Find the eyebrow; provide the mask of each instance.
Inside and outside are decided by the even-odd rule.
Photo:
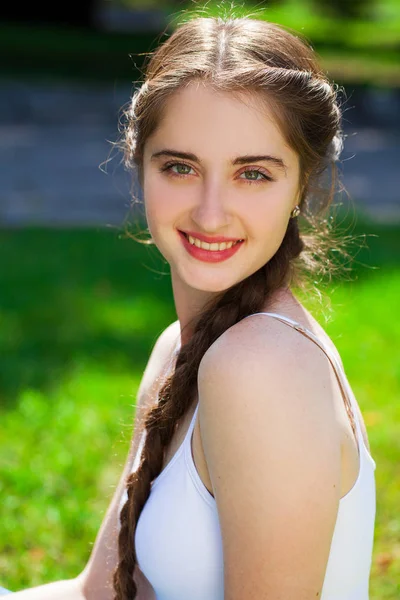
[[[270,155],[245,155],[234,158],[230,161],[233,166],[255,162],[265,161],[270,163],[274,166],[283,171],[287,176],[287,166],[281,158]],[[190,160],[201,164],[201,160],[196,155],[171,149],[163,149],[152,154],[150,160],[152,160],[162,156],[167,156]]]

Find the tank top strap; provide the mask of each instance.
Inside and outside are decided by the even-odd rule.
[[[348,415],[352,417],[354,421],[356,429],[356,435],[359,448],[361,455],[361,446],[363,442],[363,439],[361,427],[355,405],[355,401],[353,401],[352,392],[344,372],[336,357],[330,348],[312,332],[293,319],[278,313],[270,312],[261,312],[257,313],[253,313],[243,318],[247,318],[259,314],[269,315],[292,327],[315,343],[325,354],[332,365],[342,393],[342,395],[346,400],[345,404]]]

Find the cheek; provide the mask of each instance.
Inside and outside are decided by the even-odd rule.
[[[271,226],[264,228],[259,234],[259,238],[261,241],[261,252],[271,256],[275,254],[281,244],[285,234],[286,230],[286,226],[282,224],[273,226],[271,223]]]
[[[160,179],[154,178],[144,182],[143,193],[144,191],[144,202],[147,221],[150,229],[158,228],[171,223],[171,219],[177,214],[178,200],[175,194],[174,195],[170,187],[166,186]]]
[[[290,215],[290,211],[294,200],[296,191],[292,185],[287,184],[285,182],[281,185],[277,184],[273,189],[271,186],[270,192],[262,205],[262,214],[259,214],[259,219],[260,227],[267,227],[275,236],[284,236],[288,223]]]
[[[274,206],[270,203],[267,207],[263,207],[263,210],[257,211],[257,219],[252,218],[252,232],[255,237],[261,244],[262,252],[272,253],[271,256],[276,252],[282,242],[286,232],[288,224],[288,220],[287,209],[283,210],[282,207],[287,205]]]

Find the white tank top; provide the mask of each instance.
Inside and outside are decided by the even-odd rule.
[[[138,565],[152,587],[157,600],[224,600],[223,549],[216,501],[198,475],[191,452],[191,440],[199,405],[197,404],[187,434],[174,456],[151,485],[151,491],[138,520],[135,535],[135,543]],[[311,331],[289,318],[276,313],[253,313],[270,315],[293,327],[314,341],[325,353],[331,362],[342,389],[349,399],[354,414],[359,448],[360,466],[358,477],[353,487],[340,501],[320,600],[369,600],[369,581],[372,558],[376,505],[375,470],[376,464],[366,448],[356,408],[356,401],[345,374],[330,348],[324,345]],[[138,467],[145,434],[144,433],[131,471]],[[127,500],[126,491],[120,506]]]

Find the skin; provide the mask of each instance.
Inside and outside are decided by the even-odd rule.
[[[174,299],[182,334],[181,344],[190,339],[192,321],[212,296],[225,290],[253,274],[275,254],[283,240],[290,216],[299,199],[299,162],[296,153],[288,146],[271,113],[257,96],[244,93],[240,96],[227,93],[218,93],[197,82],[193,82],[169,99],[159,127],[147,141],[144,150],[144,178],[143,185],[147,223],[154,242],[170,265]],[[188,254],[176,230],[189,230],[211,236],[221,235],[246,240],[239,251],[228,260],[214,264],[200,261]],[[231,161],[236,157],[246,155],[270,155],[283,159],[286,169],[268,161],[255,161],[233,166]],[[166,148],[195,155],[200,162],[174,156],[151,157],[156,153]],[[166,171],[160,171],[169,162],[181,163]],[[280,296],[287,296],[294,301],[291,291],[279,290]],[[274,180],[264,179],[263,174]]]

